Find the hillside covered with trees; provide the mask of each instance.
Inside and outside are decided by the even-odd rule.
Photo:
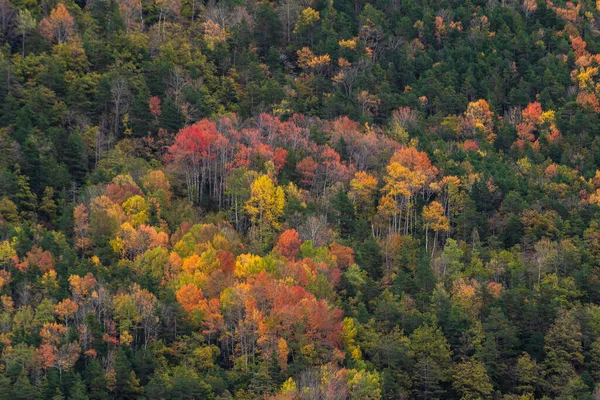
[[[0,400],[202,399],[295,400],[461,399],[466,400],[600,399],[600,2],[549,0],[88,0],[0,0]]]

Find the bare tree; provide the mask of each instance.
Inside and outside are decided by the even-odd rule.
[[[300,236],[303,240],[311,240],[316,247],[320,247],[326,243],[329,237],[328,230],[327,218],[324,214],[319,216],[312,216],[308,218],[305,222],[298,227],[298,231]]]
[[[189,79],[183,70],[178,67],[174,67],[170,72],[168,83],[168,90],[173,98],[175,103],[180,107],[180,98],[183,91],[189,84]]]
[[[14,24],[14,18],[16,14],[16,10],[11,6],[8,0],[0,0],[0,34],[4,40],[8,40],[12,28]]]
[[[284,0],[279,3],[278,11],[280,18],[283,23],[287,43],[291,42],[291,34],[299,14],[302,9],[302,7],[297,0]]]
[[[113,129],[113,133],[117,138],[119,131],[119,124],[122,113],[123,114],[127,111],[130,95],[129,87],[127,82],[125,78],[119,76],[113,79],[110,83],[110,90],[115,112]]]

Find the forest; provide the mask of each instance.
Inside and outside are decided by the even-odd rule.
[[[464,400],[600,400],[600,1],[575,0],[0,0],[0,400],[108,400],[112,399],[307,400],[459,399]]]

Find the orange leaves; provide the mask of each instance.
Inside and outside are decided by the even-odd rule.
[[[121,225],[121,226],[116,238],[110,241],[114,251],[122,257],[126,257],[133,260],[138,256],[148,250],[158,247],[165,247],[168,243],[168,235],[164,232],[157,231],[155,227],[143,224],[135,228],[127,222]]]
[[[307,71],[312,70],[318,73],[322,73],[327,70],[331,63],[331,57],[327,54],[318,56],[313,53],[308,47],[305,47],[297,51],[298,59],[298,64],[300,68]]]
[[[37,354],[40,364],[42,368],[47,369],[52,368],[55,364],[56,358],[55,351],[55,347],[47,343],[43,343],[37,350]]]
[[[298,233],[295,229],[291,229],[283,232],[279,238],[275,247],[275,250],[288,259],[293,260],[299,251],[301,243]]]
[[[573,49],[576,59],[577,60],[581,58],[582,57],[586,57],[590,54],[586,49],[587,43],[579,36],[575,36],[577,37],[571,37],[571,46]]]
[[[94,288],[96,287],[97,281],[91,273],[89,273],[82,277],[76,275],[72,275],[69,277],[69,281],[72,293],[76,300],[80,301],[84,301],[88,299],[92,296]]]
[[[600,104],[599,97],[600,93],[597,78],[599,74],[600,54],[593,55],[586,49],[587,43],[579,36],[570,36],[571,43],[576,59],[575,63],[577,68],[571,72],[571,80],[578,85],[579,91],[576,102],[585,108],[600,114]]]
[[[207,43],[207,47],[211,50],[214,50],[216,45],[219,43],[225,42],[229,37],[230,35],[227,30],[217,23],[211,20],[208,20],[200,24],[204,34],[204,39]]]
[[[523,3],[522,8],[525,14],[528,16],[534,13],[537,9],[537,0],[523,0]]]
[[[477,294],[479,287],[479,283],[474,280],[467,280],[463,278],[459,278],[453,281],[452,294],[452,299],[454,303],[475,314],[478,312],[482,305],[481,300]]]
[[[75,249],[83,253],[89,248],[91,244],[91,240],[89,236],[89,215],[87,207],[83,203],[74,208],[74,245]]]
[[[468,152],[475,151],[479,150],[479,146],[477,142],[473,140],[466,140],[463,144],[463,146],[464,150]]]
[[[335,243],[331,243],[329,247],[330,254],[334,256],[337,262],[338,266],[344,268],[349,266],[354,263],[354,251],[352,248]]]
[[[384,178],[385,184],[384,191],[393,196],[410,197],[418,191],[428,187],[438,173],[438,169],[432,165],[426,153],[420,152],[413,147],[403,147],[393,155],[387,168],[387,174]]]
[[[169,149],[169,155],[173,160],[187,159],[193,163],[200,162],[200,158],[209,155],[211,145],[218,140],[220,135],[217,131],[215,123],[206,119],[203,119],[195,124],[180,130],[176,136],[174,144]]]
[[[582,5],[581,3],[575,5],[572,1],[567,1],[564,8],[556,7],[551,0],[545,0],[548,7],[556,12],[557,16],[564,20],[565,22],[574,23],[577,21]]]
[[[39,23],[40,34],[48,40],[60,43],[64,42],[67,38],[73,34],[74,30],[74,20],[62,2],[58,4],[55,9],[51,10],[50,16],[46,17]]]
[[[55,312],[61,320],[65,321],[72,317],[76,313],[79,308],[78,304],[70,299],[68,298],[55,305]]]
[[[535,103],[530,103],[522,112],[522,116],[525,122],[528,123],[536,123],[541,116],[542,114],[542,108],[540,103],[538,102],[533,102]]]
[[[488,293],[494,298],[497,299],[501,296],[503,291],[503,287],[502,284],[494,282],[489,282],[487,286]]]
[[[198,288],[193,284],[188,284],[183,286],[175,293],[178,302],[186,313],[191,313],[195,310],[199,308],[199,304],[204,297],[202,290]]]
[[[439,15],[435,17],[435,30],[434,34],[439,44],[440,43],[447,38],[449,32],[454,29],[460,32],[463,28],[461,22],[450,21],[446,24],[443,17]]]
[[[317,300],[315,296],[298,286],[290,287],[278,281],[272,281],[268,275],[264,272],[249,279],[250,287],[250,294],[255,298],[256,304],[263,313],[268,316],[272,324],[268,329],[272,335],[286,334],[288,343],[291,341],[298,342],[306,340],[318,346],[325,346],[334,348],[339,346],[342,332],[341,309],[331,309],[325,300]]]
[[[578,92],[577,101],[581,106],[585,108],[590,109],[597,113],[600,113],[600,102],[596,94],[582,91]]]
[[[197,322],[199,317],[201,320],[201,324],[203,328],[202,333],[206,335],[216,334],[223,329],[223,317],[220,311],[221,304],[219,299],[215,298],[209,300],[205,298],[203,292],[193,284],[188,284],[181,287],[176,293],[176,297],[178,302],[184,310],[189,314],[191,319]]]
[[[550,143],[555,143],[561,140],[561,135],[556,126],[555,119],[555,115],[554,111],[549,111],[543,112],[540,102],[530,103],[521,113],[522,117],[522,122],[517,125],[517,134],[518,138],[514,145],[521,149],[527,144],[531,145],[535,149],[539,149],[540,143],[539,138],[544,137]],[[536,138],[536,133],[538,134]]]
[[[42,339],[42,343],[36,352],[43,369],[56,368],[61,372],[70,369],[75,363],[79,357],[81,348],[77,342],[68,342],[68,328],[63,325],[56,323],[50,323],[48,322],[43,325],[40,335]]]

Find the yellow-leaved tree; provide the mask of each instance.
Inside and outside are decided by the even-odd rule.
[[[436,201],[432,201],[429,205],[424,206],[423,209],[422,214],[426,229],[425,235],[426,237],[426,251],[428,248],[428,232],[430,225],[435,234],[435,235],[432,253],[433,251],[434,253],[436,245],[439,232],[441,231],[445,232],[449,230],[449,220],[445,215],[445,211],[443,207],[440,203]]]
[[[275,184],[271,178],[267,175],[261,175],[252,183],[250,197],[245,204],[245,210],[249,215],[259,239],[264,240],[272,236],[272,233],[280,228],[280,219],[283,214],[285,202],[285,197],[284,190]]]

